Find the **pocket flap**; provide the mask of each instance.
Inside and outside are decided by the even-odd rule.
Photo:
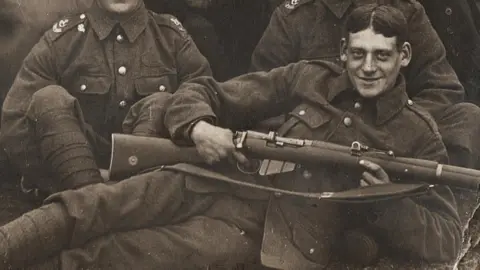
[[[327,123],[331,120],[331,116],[320,108],[318,108],[308,104],[302,104],[298,106],[292,111],[289,115],[294,117],[306,124],[309,128],[314,129],[319,127]]]
[[[173,93],[176,89],[176,77],[173,73],[172,75],[166,75],[155,77],[143,77],[135,79],[135,88],[138,95],[145,96],[159,92],[168,92]]]
[[[111,78],[106,76],[98,77],[91,77],[81,76],[76,78],[68,88],[68,90],[78,93],[85,94],[105,94],[109,92],[112,82]]]

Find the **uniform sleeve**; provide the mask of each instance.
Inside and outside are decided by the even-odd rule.
[[[246,74],[222,83],[216,82],[211,76],[199,77],[181,85],[180,89],[171,96],[166,106],[165,123],[173,140],[183,140],[182,135],[189,124],[198,119],[212,119],[215,124],[234,129],[237,126],[241,126],[245,123],[257,122],[280,113],[294,94],[292,85],[296,79],[297,74],[301,74],[304,65],[300,63],[274,69],[270,72],[261,72]]]
[[[298,45],[300,37],[298,35],[298,30],[293,28],[295,26],[288,22],[286,17],[282,11],[281,7],[277,7],[272,15],[268,26],[253,52],[251,62],[250,71],[268,71],[274,68],[287,65],[287,64],[299,61],[298,56]]]
[[[446,59],[446,54],[445,47],[428,19],[424,9],[416,0],[413,4],[415,10],[409,19],[409,31],[413,54],[413,58],[409,65],[407,77],[409,95],[419,104],[435,116],[440,113],[447,107],[458,102],[463,101],[464,97],[464,90],[453,69]]]
[[[185,37],[181,42],[180,49],[177,54],[177,66],[179,81],[179,85],[182,83],[199,76],[211,76],[212,72],[208,61],[207,60],[198,49],[190,37]]]
[[[3,146],[13,162],[21,167],[28,165],[28,159],[25,155],[26,147],[31,140],[29,134],[30,130],[29,126],[30,124],[27,115],[28,108],[31,102],[33,94],[45,86],[57,84],[56,64],[52,53],[51,44],[45,35],[32,49],[25,59],[6,97],[2,110],[1,124],[2,130],[1,136]]]
[[[378,202],[372,208],[377,215],[375,219],[370,221],[376,231],[384,237],[380,240],[390,247],[411,257],[430,262],[450,262],[456,259],[461,247],[462,237],[460,222],[455,200],[451,190],[446,186],[438,186],[430,192],[421,196],[386,202]],[[446,150],[438,135],[431,135],[427,140],[423,140],[423,149],[419,150],[416,158],[434,160],[443,163],[447,162]]]

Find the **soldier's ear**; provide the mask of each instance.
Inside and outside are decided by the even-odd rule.
[[[410,43],[408,42],[404,42],[401,48],[400,55],[401,53],[401,66],[404,67],[408,66],[409,62],[410,63],[412,56],[412,48]]]
[[[340,42],[340,59],[342,62],[346,62],[347,60],[347,42],[346,38],[342,38]]]

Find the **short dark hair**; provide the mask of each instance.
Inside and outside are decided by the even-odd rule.
[[[400,49],[404,42],[408,41],[408,37],[409,33],[407,20],[401,10],[389,5],[369,4],[367,5],[363,5],[353,10],[348,17],[344,29],[344,36],[348,41],[348,35],[351,33],[356,33],[369,28],[372,28],[375,33],[384,35],[386,37],[396,37],[397,47]]]

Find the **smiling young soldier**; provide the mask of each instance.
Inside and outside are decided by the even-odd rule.
[[[350,232],[358,231],[379,245],[386,255],[430,262],[448,262],[456,259],[462,239],[455,202],[449,187],[438,186],[421,196],[373,203],[359,207],[286,196],[273,196],[189,175],[167,171],[158,171],[131,178],[112,185],[98,184],[54,194],[46,200],[46,205],[23,216],[0,228],[1,262],[16,267],[24,263],[25,254],[31,254],[29,264],[51,258],[67,269],[112,267],[116,264],[141,269],[193,269],[202,265],[243,261],[261,254],[262,264],[277,269],[322,269],[332,262],[338,244],[348,243]],[[405,78],[399,73],[400,68],[408,65],[412,54],[405,17],[398,9],[384,5],[367,5],[353,11],[346,24],[346,37],[342,42],[342,60],[346,62],[346,70],[328,62],[318,61],[304,61],[265,72],[247,74],[220,84],[210,77],[200,77],[183,84],[168,100],[165,121],[174,142],[195,144],[199,153],[210,163],[233,157],[240,162],[246,162],[245,156],[234,148],[231,130],[212,125],[212,123],[234,123],[241,125],[252,120],[259,121],[280,113],[289,113],[289,118],[281,134],[292,137],[321,140],[346,145],[359,141],[373,148],[393,151],[396,155],[448,162],[446,151],[435,124],[427,113],[407,99]],[[243,176],[245,180],[297,191],[312,192],[345,190],[363,185],[390,183],[389,175],[375,163],[360,161],[360,172],[347,171],[339,165],[329,168],[302,166],[292,172],[276,175],[269,179]],[[227,168],[223,165],[212,168],[239,176],[235,165]],[[106,261],[99,254],[123,254],[114,261]],[[185,230],[182,224],[197,224],[198,231]],[[359,249],[354,251],[359,257],[367,255],[371,250]],[[36,249],[32,243],[40,243],[43,249]],[[128,243],[129,249],[122,248],[122,243]]]
[[[163,102],[161,96],[175,91],[181,82],[200,75],[211,75],[209,64],[180,24],[173,16],[154,14],[146,9],[143,0],[95,0],[87,12],[66,17],[53,25],[34,47],[26,58],[5,100],[2,112],[2,144],[13,164],[18,167],[22,175],[22,185],[26,191],[41,191],[46,194],[104,181],[98,169],[108,166],[110,149],[109,142],[112,132],[124,132],[145,135],[158,135],[154,111],[160,110]]]

